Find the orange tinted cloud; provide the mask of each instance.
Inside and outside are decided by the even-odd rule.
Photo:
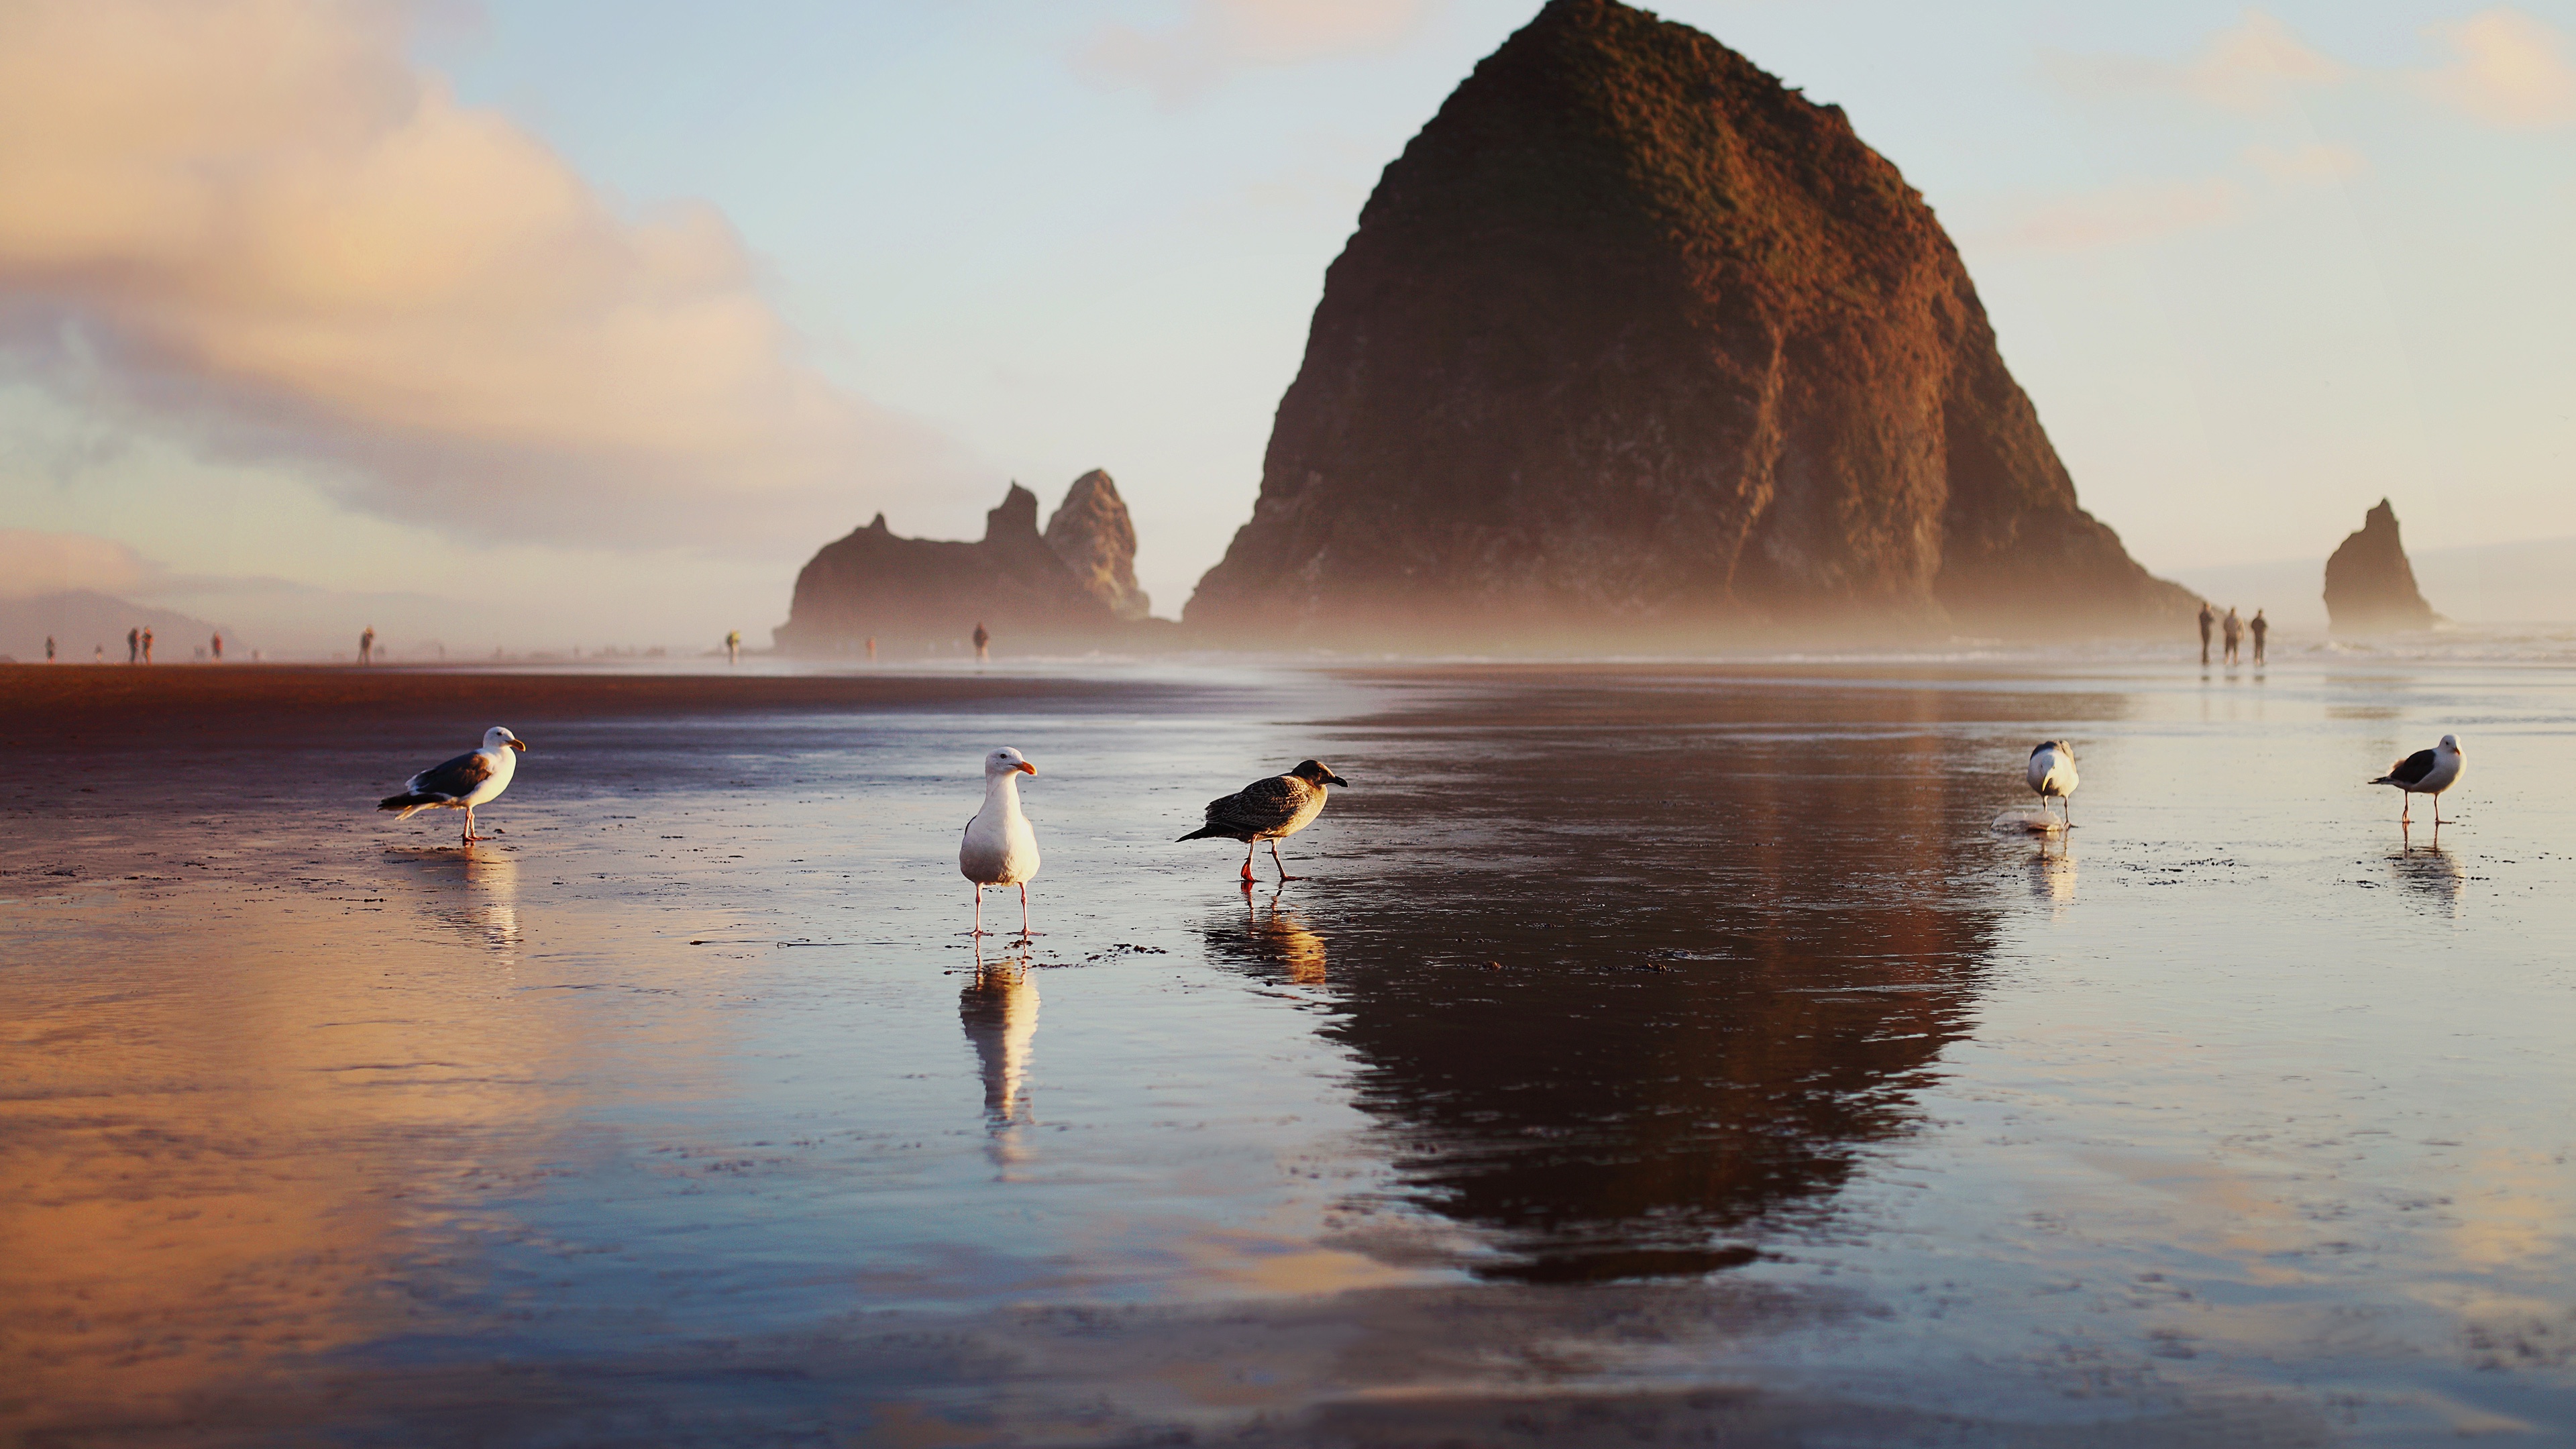
[[[1432,7],[1433,0],[1188,0],[1182,20],[1169,29],[1147,32],[1116,24],[1102,26],[1076,57],[1077,70],[1098,80],[1149,86],[1169,105],[1192,98],[1234,71],[1248,67],[1290,64],[1390,48],[1409,36]]]
[[[124,544],[92,535],[0,528],[0,599],[30,598],[61,591],[86,589],[107,593],[125,593],[144,589],[161,580],[164,572]]]
[[[2566,37],[2540,19],[2508,8],[2487,9],[2458,24],[2436,27],[2435,32],[2457,52],[2452,63],[2415,78],[2420,91],[2488,124],[2513,129],[2546,128],[2576,123],[2576,67],[2569,63]]]
[[[941,474],[947,462],[935,437],[836,389],[800,358],[797,340],[757,290],[743,243],[713,208],[686,204],[637,218],[612,205],[541,141],[499,114],[464,106],[405,58],[405,10],[369,0],[19,0],[0,11],[0,344],[30,375],[86,378],[93,398],[187,424],[217,448],[324,459],[345,495],[364,506],[473,533],[485,525],[469,500],[509,493],[513,526],[544,535],[723,542],[826,507],[833,524],[865,511],[874,489]]]

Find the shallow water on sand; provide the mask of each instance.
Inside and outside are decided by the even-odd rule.
[[[1180,1434],[1263,1443],[1501,1442],[2313,1443],[2564,1440],[2576,1429],[2576,819],[2568,670],[2301,662],[2262,675],[2103,664],[2044,677],[1955,669],[1484,668],[1242,676],[1199,692],[875,713],[507,721],[536,746],[470,855],[443,816],[396,826],[364,805],[489,720],[401,738],[307,729],[287,748],[62,754],[7,786],[0,938],[0,1430],[65,1442],[1104,1443]],[[984,750],[1006,742],[1039,765],[1022,794],[1046,850],[1029,945],[973,944],[954,852]],[[1227,843],[1174,844],[1207,798],[1311,754],[1354,781],[1285,853],[1310,879],[1238,890]],[[2068,837],[1995,832],[2032,741],[2070,739],[2084,771]],[[2447,730],[2470,752],[2438,843],[2362,780]]]

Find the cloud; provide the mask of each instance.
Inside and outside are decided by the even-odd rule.
[[[1288,65],[1343,55],[1388,50],[1409,37],[1438,0],[1186,0],[1183,17],[1176,25],[1151,33],[1116,24],[1103,25],[1074,55],[1076,73],[1104,83],[1141,85],[1153,90],[1166,105],[1177,105],[1204,93],[1233,72],[1252,67]]]
[[[892,485],[951,477],[947,446],[926,430],[836,389],[800,356],[798,341],[759,292],[745,248],[720,214],[700,204],[627,215],[541,142],[499,114],[464,106],[405,58],[406,9],[385,0],[12,0],[0,12],[0,363],[140,422],[180,430],[217,455],[318,459],[336,491],[357,506],[467,534],[754,544],[789,520],[855,518]]]
[[[2215,178],[2191,181],[2121,184],[2086,193],[2034,203],[2004,225],[1986,230],[1975,239],[1996,249],[2026,251],[2078,251],[2120,245],[2227,222],[2238,213],[2242,199],[2238,188],[2228,180]]]
[[[2289,101],[2300,88],[2338,85],[2352,76],[2350,68],[2307,46],[2280,19],[2250,9],[2237,23],[2212,35],[2189,61],[2178,63],[2127,57],[2050,55],[2043,62],[2064,86],[2085,95],[2104,88],[2177,92],[2232,111],[2257,112],[2273,109]]]
[[[2506,7],[2487,9],[2462,22],[2434,27],[2428,32],[2446,41],[2457,54],[2451,64],[2411,77],[2417,91],[2487,124],[2508,129],[2549,128],[2576,122],[2576,67],[2568,62],[2566,37],[2540,19]]]
[[[2354,148],[2331,144],[2314,143],[2283,149],[2259,144],[2248,147],[2243,154],[2247,162],[2274,180],[2289,183],[2322,183],[2346,179],[2363,173],[2369,168],[2366,158]]]
[[[66,591],[89,590],[120,595],[148,590],[166,581],[165,573],[124,544],[94,535],[0,528],[0,599],[19,599]]]

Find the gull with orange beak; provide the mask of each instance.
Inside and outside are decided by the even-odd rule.
[[[410,778],[403,793],[383,798],[378,808],[401,812],[397,820],[406,820],[417,811],[433,808],[461,809],[465,811],[461,847],[484,838],[475,833],[474,809],[502,794],[514,777],[516,756],[528,747],[507,728],[496,726],[486,730],[481,748],[454,758]]]
[[[976,885],[974,936],[986,935],[981,923],[981,891],[990,885],[1018,886],[1023,914],[1022,937],[1030,936],[1026,884],[1040,869],[1040,854],[1032,826],[1022,811],[1016,784],[1021,774],[1036,775],[1038,770],[1012,747],[994,749],[985,759],[986,794],[982,807],[964,828],[959,859],[961,873]]]

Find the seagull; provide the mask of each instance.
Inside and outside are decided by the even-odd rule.
[[[989,934],[981,926],[981,891],[989,885],[1018,886],[1023,910],[1023,937],[1030,936],[1026,884],[1040,870],[1040,855],[1033,828],[1020,807],[1016,780],[1023,773],[1033,776],[1038,772],[1016,749],[1003,746],[985,757],[986,794],[983,806],[963,830],[959,860],[962,875],[976,884],[974,936]]]
[[[514,778],[516,755],[528,747],[507,728],[496,726],[486,730],[481,747],[411,777],[402,793],[380,800],[379,809],[401,811],[398,820],[407,820],[413,813],[430,808],[464,809],[465,815],[461,846],[482,839],[474,830],[474,809],[501,795]]]
[[[1309,758],[1282,775],[1255,781],[1237,793],[1211,801],[1206,806],[1204,827],[1179,839],[1225,838],[1247,842],[1247,855],[1241,873],[1247,886],[1253,881],[1252,858],[1258,842],[1269,841],[1282,882],[1296,878],[1285,872],[1275,841],[1304,829],[1318,816],[1327,801],[1327,784],[1348,787],[1349,783],[1320,762]]]
[[[2071,795],[2080,783],[2071,746],[2061,740],[2051,740],[2035,746],[2029,758],[2026,774],[2028,785],[2040,797],[2043,811],[2047,798],[2058,797],[2067,814],[2066,825],[2071,830]]]
[[[2411,796],[2417,792],[2434,796],[2437,829],[2443,821],[2439,811],[2439,797],[2457,782],[2463,769],[2463,756],[2454,735],[2445,734],[2435,748],[2418,751],[2393,765],[2386,774],[2367,783],[2393,786],[2402,792],[2401,825],[2411,823]]]

